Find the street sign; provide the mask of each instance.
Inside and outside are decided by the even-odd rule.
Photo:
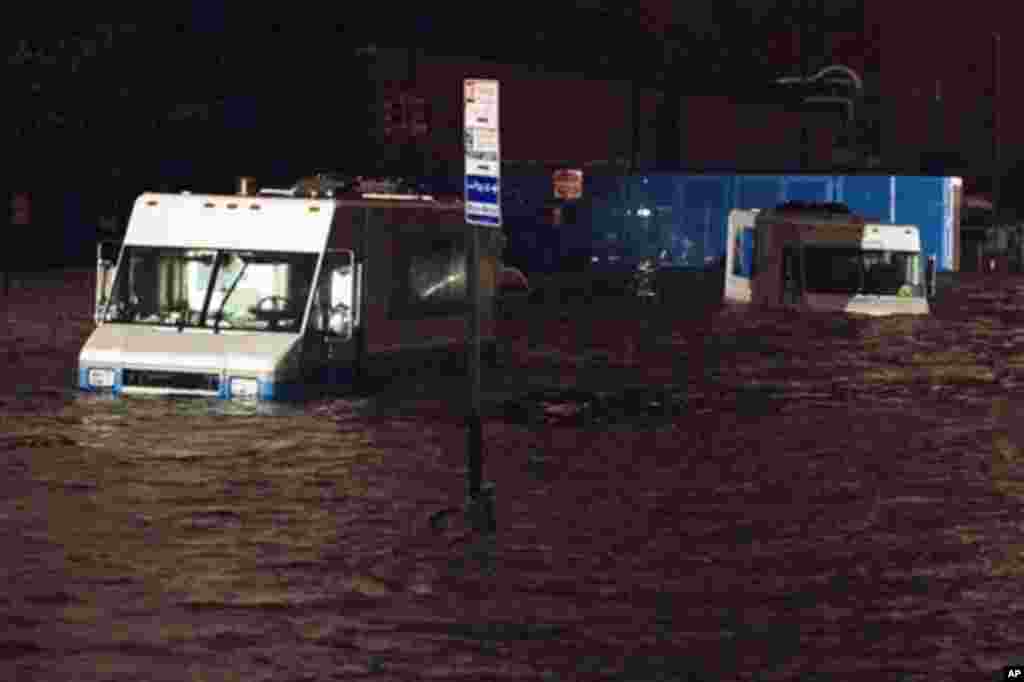
[[[553,172],[553,179],[554,197],[558,199],[564,199],[571,200],[580,198],[583,190],[583,171],[576,169],[560,169]]]
[[[500,198],[500,181],[498,177],[483,175],[467,175],[465,177],[465,195],[466,219],[468,223],[473,224],[501,226]]]
[[[465,165],[464,190],[466,223],[476,225],[502,226],[500,198],[500,157],[498,80],[465,79],[464,84],[464,147]]]

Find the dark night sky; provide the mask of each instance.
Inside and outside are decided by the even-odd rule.
[[[77,149],[61,161],[78,172],[103,177],[109,167],[132,167],[139,178],[160,174],[152,161],[185,150],[204,157],[211,176],[219,175],[218,162],[231,158],[253,165],[287,147],[299,158],[294,141],[338,137],[338,129],[362,129],[372,124],[366,105],[366,63],[355,56],[358,46],[417,43],[430,52],[481,55],[580,72],[591,78],[635,79],[657,88],[675,87],[692,94],[736,94],[780,75],[799,72],[798,1],[738,0],[734,2],[647,0],[631,8],[616,2],[593,0],[569,6],[499,6],[482,15],[465,3],[445,3],[425,8],[364,5],[347,13],[337,5],[303,8],[288,15],[237,2],[188,2],[162,13],[147,10],[147,19],[103,27],[84,9],[64,14],[58,24],[40,21],[15,27],[9,62],[18,66],[10,79],[16,135],[14,147],[26,167],[47,168],[57,150]],[[881,43],[886,45],[885,68],[879,72],[880,89],[897,97],[908,83],[922,92],[934,89],[935,78],[943,78],[951,130],[966,116],[991,60],[981,39],[968,56],[947,48],[962,20],[951,13],[938,29],[914,30],[920,19],[916,12],[864,0],[838,0],[813,4],[808,19],[812,67],[836,61],[872,60],[879,69]],[[844,31],[854,35],[845,54],[823,53],[822,35]],[[974,12],[967,22],[973,35],[986,33],[985,21]],[[1014,112],[1019,98],[1006,87],[1005,103]],[[319,164],[313,150],[295,164]],[[677,45],[669,56],[670,68],[663,68],[668,44]]]

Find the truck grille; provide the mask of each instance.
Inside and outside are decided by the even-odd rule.
[[[219,391],[220,383],[220,375],[213,373],[198,373],[167,371],[137,370],[125,369],[123,373],[123,386],[130,387],[191,390]]]

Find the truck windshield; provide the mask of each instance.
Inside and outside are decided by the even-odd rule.
[[[317,259],[317,254],[285,253],[236,250],[214,250],[129,246],[125,250],[105,319],[114,322],[184,328],[202,328],[295,333],[299,331],[310,292]]]
[[[807,246],[805,265],[806,291],[813,293],[861,294],[918,297],[924,295],[923,279],[921,275],[920,254],[910,252]]]

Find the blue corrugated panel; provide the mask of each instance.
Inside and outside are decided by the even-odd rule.
[[[735,186],[736,208],[743,209],[765,209],[773,207],[782,202],[784,188],[781,176],[748,175],[735,177]]]
[[[508,241],[503,255],[506,262],[527,272],[536,272],[541,268],[546,246],[549,251],[551,246],[541,243],[546,239],[550,239],[550,227],[545,228],[541,223],[543,205],[547,195],[542,188],[539,173],[526,170],[503,170],[501,181],[503,226]]]
[[[630,263],[636,263],[642,258],[656,255],[665,250],[676,259],[686,250],[684,243],[678,237],[682,223],[680,196],[680,175],[665,173],[648,173],[631,177],[627,200],[622,205],[631,215],[627,214],[623,223],[629,233],[627,240],[630,244]],[[646,212],[647,218],[640,215],[638,211]]]
[[[518,216],[535,216],[543,206],[545,201],[553,196],[553,191],[550,179],[538,172],[521,172],[503,173],[501,178],[502,192],[502,208],[503,216],[513,217]]]
[[[674,175],[663,173],[651,173],[630,178],[630,197],[634,202],[641,201],[653,208],[655,206],[674,206],[677,186]]]
[[[947,232],[945,186],[948,182],[946,178],[917,176],[896,176],[895,181],[895,224],[913,224],[919,227],[921,237],[922,253],[925,258],[935,256],[938,270],[947,271],[952,269],[951,258],[943,258],[946,243],[951,237]]]
[[[891,176],[869,175],[854,175],[850,176],[840,176],[837,180],[837,200],[847,205],[853,212],[870,219],[882,222],[892,222],[892,207]]]
[[[733,176],[723,175],[691,175],[683,177],[681,197],[682,209],[678,225],[680,232],[678,236],[686,241],[690,247],[687,251],[685,266],[700,267],[723,257],[726,239],[728,214],[732,206]]]
[[[795,175],[791,176],[782,176],[783,190],[783,198],[787,201],[828,202],[835,200],[834,188],[835,181],[833,176],[823,175]]]

